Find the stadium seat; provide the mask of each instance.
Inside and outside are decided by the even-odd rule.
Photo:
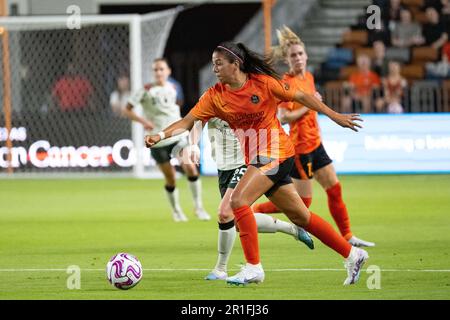
[[[358,57],[360,55],[364,55],[362,54],[369,56],[370,59],[374,59],[375,57],[374,49],[373,48],[361,47],[362,48],[357,48],[355,51],[355,57]]]
[[[406,63],[410,61],[410,49],[408,48],[402,48],[390,47],[386,49],[386,53],[385,56],[387,60],[393,60],[398,61],[404,63]]]
[[[412,65],[407,65],[403,66],[401,72],[404,77],[408,80],[416,80],[423,79],[425,74],[425,72],[424,68],[422,64],[410,64]]]
[[[423,25],[424,24],[428,21],[426,15],[423,11],[418,11],[414,13],[413,12],[414,19],[416,22]]]
[[[355,65],[350,65],[352,66],[347,66],[340,69],[340,71],[339,78],[342,80],[348,80],[351,73],[352,73],[358,70],[358,67]]]
[[[345,48],[334,48],[329,52],[326,63],[326,67],[330,69],[338,69],[344,66],[352,63],[353,59],[353,53],[351,49]]]
[[[351,50],[353,52],[354,52],[358,49],[362,47],[360,44],[348,43],[342,43],[342,47],[346,49]]]
[[[422,7],[411,5],[409,6],[404,6],[412,13],[412,17],[414,17],[417,12],[422,11],[421,8]]]
[[[410,6],[417,7],[422,7],[424,4],[424,0],[401,0],[401,4],[406,7],[412,7]]]
[[[439,102],[441,98],[441,94],[440,85],[438,81],[430,80],[420,80],[414,82],[411,87],[411,112],[436,112],[442,110],[437,110]]]
[[[363,46],[367,45],[368,39],[368,32],[364,30],[349,30],[343,33],[343,42],[344,46],[348,44],[359,45]]]
[[[416,47],[412,48],[412,61],[413,63],[422,62],[432,62],[437,60],[438,58],[438,50],[432,47]]]

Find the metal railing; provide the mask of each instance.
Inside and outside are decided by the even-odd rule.
[[[400,103],[404,113],[446,112],[450,112],[450,80],[439,81],[422,80],[424,81],[417,81],[403,90],[402,98]],[[395,113],[390,111],[385,100],[385,96],[382,89],[372,90],[371,96],[370,94],[368,107],[363,108],[360,102],[352,98],[350,91],[343,86],[342,83],[331,82],[318,89],[323,97],[324,102],[335,110],[341,112],[376,113]],[[345,100],[351,99],[350,110],[348,107],[348,101]],[[381,100],[385,101],[384,106],[380,108]]]

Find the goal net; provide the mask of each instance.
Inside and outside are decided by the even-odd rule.
[[[119,15],[81,16],[80,28],[69,29],[68,16],[0,18],[0,72],[1,76],[0,95],[1,106],[0,115],[0,162],[1,176],[15,176],[35,174],[73,174],[82,176],[86,174],[134,174],[139,177],[158,176],[155,163],[143,144],[144,132],[142,126],[133,124],[119,112],[126,102],[127,92],[136,90],[151,79],[151,63],[156,58],[162,56],[171,27],[181,8],[177,8],[143,15]]]

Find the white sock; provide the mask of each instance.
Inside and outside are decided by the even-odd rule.
[[[176,188],[171,192],[169,192],[166,188],[166,194],[173,211],[176,212],[182,212],[181,207],[179,203],[179,192],[177,188]]]
[[[357,248],[353,246],[352,247],[348,257],[345,259],[348,261],[352,261],[356,259],[357,252]]]
[[[257,225],[259,233],[271,233],[280,232],[288,234],[297,237],[297,229],[295,225],[281,220],[276,219],[266,214],[256,213],[254,214]]]
[[[247,262],[246,265],[249,267],[260,269],[262,270],[262,264],[260,263],[256,264],[252,264]]]
[[[203,208],[201,196],[202,196],[201,181],[198,177],[198,179],[194,181],[189,181],[189,187],[191,191],[194,203],[195,208]]]
[[[216,264],[215,269],[226,272],[227,268],[228,261],[234,244],[237,232],[235,226],[226,230],[219,229],[218,238],[218,259]]]

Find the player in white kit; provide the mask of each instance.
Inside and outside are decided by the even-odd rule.
[[[167,60],[163,58],[159,58],[154,60],[152,67],[155,81],[154,83],[148,84],[130,96],[126,109],[124,113],[129,119],[141,123],[150,134],[155,134],[181,118],[180,107],[176,103],[177,96],[175,86],[167,81],[171,73]],[[151,154],[157,163],[165,178],[165,190],[171,206],[173,218],[176,222],[188,220],[179,203],[179,193],[176,187],[176,175],[175,168],[171,165],[170,161],[172,157],[176,157],[179,161],[189,181],[189,186],[193,197],[196,216],[201,220],[210,220],[209,214],[204,210],[201,197],[201,183],[196,165],[191,163],[184,163],[181,161],[183,149],[189,145],[187,135],[180,135],[165,140],[150,149]],[[140,116],[132,109],[140,104],[144,112],[144,117]]]
[[[240,143],[227,122],[217,118],[212,118],[208,123],[208,135],[211,145],[211,153],[213,158],[217,165],[218,171],[219,189],[222,199],[219,206],[218,221],[219,230],[218,237],[218,257],[217,262],[214,268],[205,278],[207,280],[225,280],[227,276],[227,264],[233,247],[237,232],[235,225],[233,212],[230,206],[230,200],[232,192],[247,169],[241,149]],[[259,233],[270,233],[281,232],[291,235],[305,244],[312,250],[314,246],[313,241],[307,232],[303,229],[291,223],[276,219],[266,214],[254,213]],[[195,145],[200,139],[202,124],[198,121],[191,132],[190,142]],[[194,152],[191,151],[193,155],[198,155],[200,151]],[[199,161],[195,157],[192,161]]]

